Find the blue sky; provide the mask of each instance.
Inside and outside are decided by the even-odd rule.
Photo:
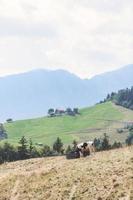
[[[133,18],[133,0],[73,0],[28,0],[0,0],[0,76],[10,74],[17,73],[34,69],[43,68],[54,70],[59,68],[64,69],[76,74],[81,77],[86,78],[101,73],[119,68],[126,64],[133,63],[133,28],[132,24]]]

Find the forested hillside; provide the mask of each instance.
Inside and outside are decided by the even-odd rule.
[[[133,85],[130,89],[128,88],[120,90],[116,93],[112,92],[110,95],[108,94],[106,101],[111,100],[117,105],[121,105],[122,106],[133,110]]]

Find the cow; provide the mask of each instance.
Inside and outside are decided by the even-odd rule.
[[[66,154],[66,158],[69,159],[73,159],[80,158],[81,154],[83,157],[89,156],[92,152],[95,152],[94,145],[92,141],[87,141],[89,142],[86,142],[78,144],[77,145],[75,149],[76,150],[70,151],[70,152]]]
[[[93,141],[89,141],[87,142],[81,143],[77,145],[77,148],[81,153],[84,157],[88,156],[93,152],[95,152],[94,145]]]

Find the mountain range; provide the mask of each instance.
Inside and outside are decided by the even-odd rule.
[[[106,97],[108,93],[115,92],[119,90],[133,85],[133,64],[122,67],[118,70],[98,75],[90,79],[82,79],[75,75],[63,70],[50,71],[41,69],[27,72],[21,74],[6,76],[0,78],[0,91],[1,95],[0,102],[0,121],[6,120],[8,118],[19,119],[32,118],[46,115],[48,109],[52,107],[55,108],[80,107],[87,107],[92,105],[102,100]]]

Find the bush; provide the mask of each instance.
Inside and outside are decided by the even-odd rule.
[[[121,146],[123,145],[119,142],[117,142],[115,141],[112,146],[111,148],[114,149],[123,147]]]
[[[45,144],[41,150],[41,156],[45,156],[43,157],[48,156],[49,156],[53,154],[53,152],[50,147],[51,146],[46,145]]]
[[[0,163],[14,161],[18,159],[18,153],[16,149],[10,144],[6,142],[1,146],[0,147]]]

